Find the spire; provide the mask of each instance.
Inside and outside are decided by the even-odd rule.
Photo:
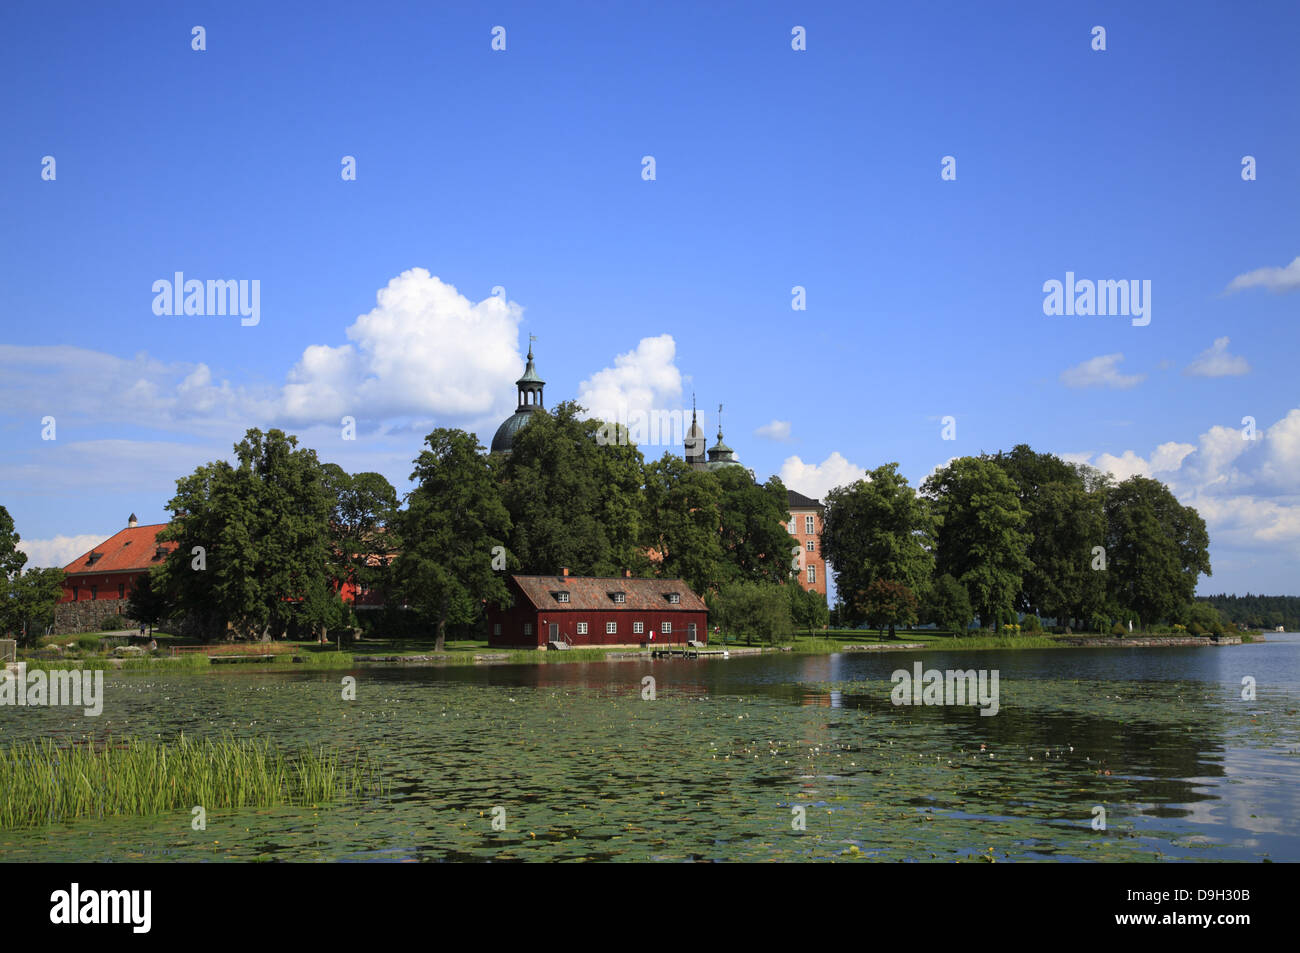
[[[718,410],[718,440],[720,444],[723,438],[721,421],[723,408],[723,406],[720,402]]]

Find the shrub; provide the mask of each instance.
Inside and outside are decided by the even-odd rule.
[[[1027,633],[1036,633],[1044,631],[1040,618],[1034,614],[1027,614],[1024,618],[1021,623],[1023,630]]]
[[[76,641],[77,647],[83,651],[92,652],[98,651],[100,644],[100,640],[98,636],[94,635],[82,635],[77,637]]]
[[[1112,636],[1123,637],[1126,633],[1126,629],[1121,623],[1116,622],[1109,631]]]
[[[1090,622],[1091,629],[1099,633],[1105,633],[1110,628],[1110,621],[1109,617],[1098,613],[1092,616]]]
[[[128,621],[119,614],[110,617],[104,620],[101,627],[102,631],[119,631],[128,628]]]

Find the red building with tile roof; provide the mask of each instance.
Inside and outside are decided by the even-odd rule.
[[[127,602],[136,581],[156,565],[162,564],[177,544],[157,541],[157,536],[168,524],[138,525],[135,515],[131,514],[127,527],[64,567],[63,593],[55,610],[55,628],[62,632],[96,631],[106,619],[118,615],[126,616]]]
[[[513,574],[506,579],[515,604],[506,610],[488,607],[489,644],[494,647],[541,648],[560,641],[576,647],[587,646],[682,644],[690,640],[707,641],[707,607],[683,580],[631,578],[630,572],[621,577],[582,577],[570,575],[566,568],[560,576]]]

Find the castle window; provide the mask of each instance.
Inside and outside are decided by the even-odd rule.
[[[90,588],[92,601],[97,601],[97,586],[92,585]]]
[[[807,567],[807,580],[809,584],[815,584],[817,580],[816,577],[816,567],[812,565]]]
[[[816,545],[815,540],[809,538],[806,542],[806,550],[809,552],[815,552]]]
[[[118,598],[121,599],[125,598],[124,584],[118,584]]]
[[[815,530],[815,525],[814,516],[808,514],[805,518],[805,534],[814,534]]]

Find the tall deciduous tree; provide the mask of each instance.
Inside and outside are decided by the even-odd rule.
[[[891,463],[871,471],[865,479],[832,490],[826,495],[823,519],[822,546],[825,559],[834,567],[837,592],[864,592],[877,580],[895,581],[916,592],[925,586],[934,567],[933,546],[934,520],[925,499],[919,497],[897,470],[898,463]]]
[[[228,626],[239,636],[267,639],[281,634],[294,620],[307,629],[326,622],[318,616],[329,579],[328,522],[330,503],[315,451],[297,448],[297,438],[274,429],[266,433],[252,428],[235,448],[236,465],[216,461],[177,481],[177,494],[169,504],[174,519],[158,538],[179,543],[166,562],[166,590],[174,596],[178,608],[196,615],[218,633]]]
[[[339,581],[350,581],[364,590],[386,591],[390,563],[397,551],[396,534],[390,531],[390,525],[398,508],[397,492],[389,481],[379,473],[371,472],[349,474],[336,464],[324,464],[322,468],[327,495],[331,502],[330,529],[332,576]]]
[[[783,583],[791,578],[793,541],[785,529],[788,513],[788,493],[780,479],[774,475],[764,484],[756,484],[746,469],[736,466],[713,471],[723,492],[720,504],[722,560],[721,576],[727,579]]]
[[[503,573],[493,570],[494,547],[506,545],[512,524],[482,447],[474,436],[460,430],[439,428],[428,435],[411,477],[417,484],[395,521],[403,547],[394,564],[395,583],[407,602],[426,615],[436,625],[436,650],[443,651],[448,624],[469,624],[481,613],[483,599],[500,606],[510,602]]]
[[[645,509],[643,542],[646,547],[658,554],[657,572],[661,576],[682,578],[699,594],[715,588],[721,583],[722,546],[720,533],[722,489],[717,477],[708,471],[696,471],[680,458],[666,452],[661,459],[645,466]]]
[[[1105,605],[1107,573],[1094,568],[1094,548],[1105,544],[1105,516],[1103,508],[1105,477],[1091,468],[1067,462],[1049,453],[1037,453],[1024,444],[990,458],[1002,468],[1016,485],[1018,498],[1028,514],[1025,529],[1031,538],[1026,551],[1030,564],[1024,574],[1022,591],[1015,607],[1023,611],[1063,619],[1086,619]]]
[[[0,608],[0,631],[12,631],[21,645],[30,645],[47,628],[53,623],[55,606],[61,596],[64,577],[63,569],[56,568],[29,568],[15,573],[4,581],[3,604]]]
[[[1112,609],[1132,609],[1147,623],[1177,615],[1192,602],[1199,574],[1211,575],[1206,524],[1194,508],[1180,504],[1164,483],[1136,475],[1108,490],[1105,495],[1107,526],[1106,546],[1108,591]]]
[[[510,540],[510,551],[528,571],[555,573],[566,567],[582,575],[615,575],[625,568],[642,573],[648,566],[641,541],[643,459],[637,447],[619,442],[598,442],[596,437],[601,421],[582,419],[583,408],[573,402],[561,402],[550,414],[538,412],[514,436],[511,454],[498,465],[503,499],[515,529]]]
[[[1015,484],[998,465],[988,459],[961,457],[935,472],[923,484],[924,493],[933,500],[938,521],[935,571],[951,575],[964,586],[984,626],[993,626],[1013,613],[1015,602],[1021,591],[1024,573],[1030,566],[1026,552],[1030,539],[1023,529],[1028,515],[1018,500]]]

